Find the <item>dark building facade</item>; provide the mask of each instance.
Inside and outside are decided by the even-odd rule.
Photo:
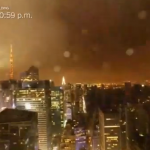
[[[115,110],[110,110],[112,109],[108,110],[105,109],[101,110],[100,110],[99,114],[100,130],[100,144],[101,150],[111,149],[112,150],[119,150],[121,149],[120,140],[121,140],[120,135],[121,132],[120,125],[119,113]]]
[[[6,108],[12,108],[14,105],[15,96],[14,91],[18,85],[17,86],[17,81],[13,80],[4,80],[6,81],[1,81],[0,84],[0,111],[1,111]]]
[[[38,141],[37,120],[37,114],[34,112],[26,111],[22,110],[10,109],[4,109],[0,114],[0,149],[3,150],[37,150],[38,148]]]

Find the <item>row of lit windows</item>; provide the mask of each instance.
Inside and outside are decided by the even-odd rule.
[[[33,92],[37,92],[44,91],[44,89],[33,89],[35,90],[31,89],[29,90],[18,90],[18,92],[24,93]]]
[[[12,143],[15,145],[18,143],[16,142]],[[20,142],[21,145],[24,144],[26,143]]]
[[[55,102],[57,101],[51,103],[51,109],[59,109],[60,108],[59,103],[60,102]]]
[[[41,101],[43,99],[39,98],[29,98],[31,99],[23,98],[17,98],[17,101]]]
[[[62,96],[64,94],[62,92],[58,91],[51,91],[51,96]]]

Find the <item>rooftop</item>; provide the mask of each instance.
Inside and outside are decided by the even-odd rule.
[[[4,110],[0,112],[0,123],[15,122],[31,121],[35,116],[35,118],[37,117],[37,113],[35,112],[25,110],[11,109],[6,108],[5,110],[4,108]]]
[[[110,108],[112,107],[108,108],[104,107],[99,109],[101,110],[101,111],[106,114],[110,114],[115,113],[113,114],[118,114],[118,109],[116,108]]]
[[[50,89],[53,91],[62,91],[62,87],[60,86],[55,86]]]

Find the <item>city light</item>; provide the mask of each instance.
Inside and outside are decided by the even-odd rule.
[[[85,101],[84,96],[82,97],[83,101],[83,110],[85,114],[86,112],[86,105]]]
[[[31,110],[31,104],[29,103],[25,103],[25,109],[29,110],[30,108]]]

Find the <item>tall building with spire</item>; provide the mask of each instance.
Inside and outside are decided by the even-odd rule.
[[[14,74],[13,69],[14,69],[13,62],[13,52],[12,43],[10,46],[10,67],[9,78],[12,79],[14,78]]]
[[[63,75],[62,81],[62,85],[65,85],[66,84],[65,77]]]

